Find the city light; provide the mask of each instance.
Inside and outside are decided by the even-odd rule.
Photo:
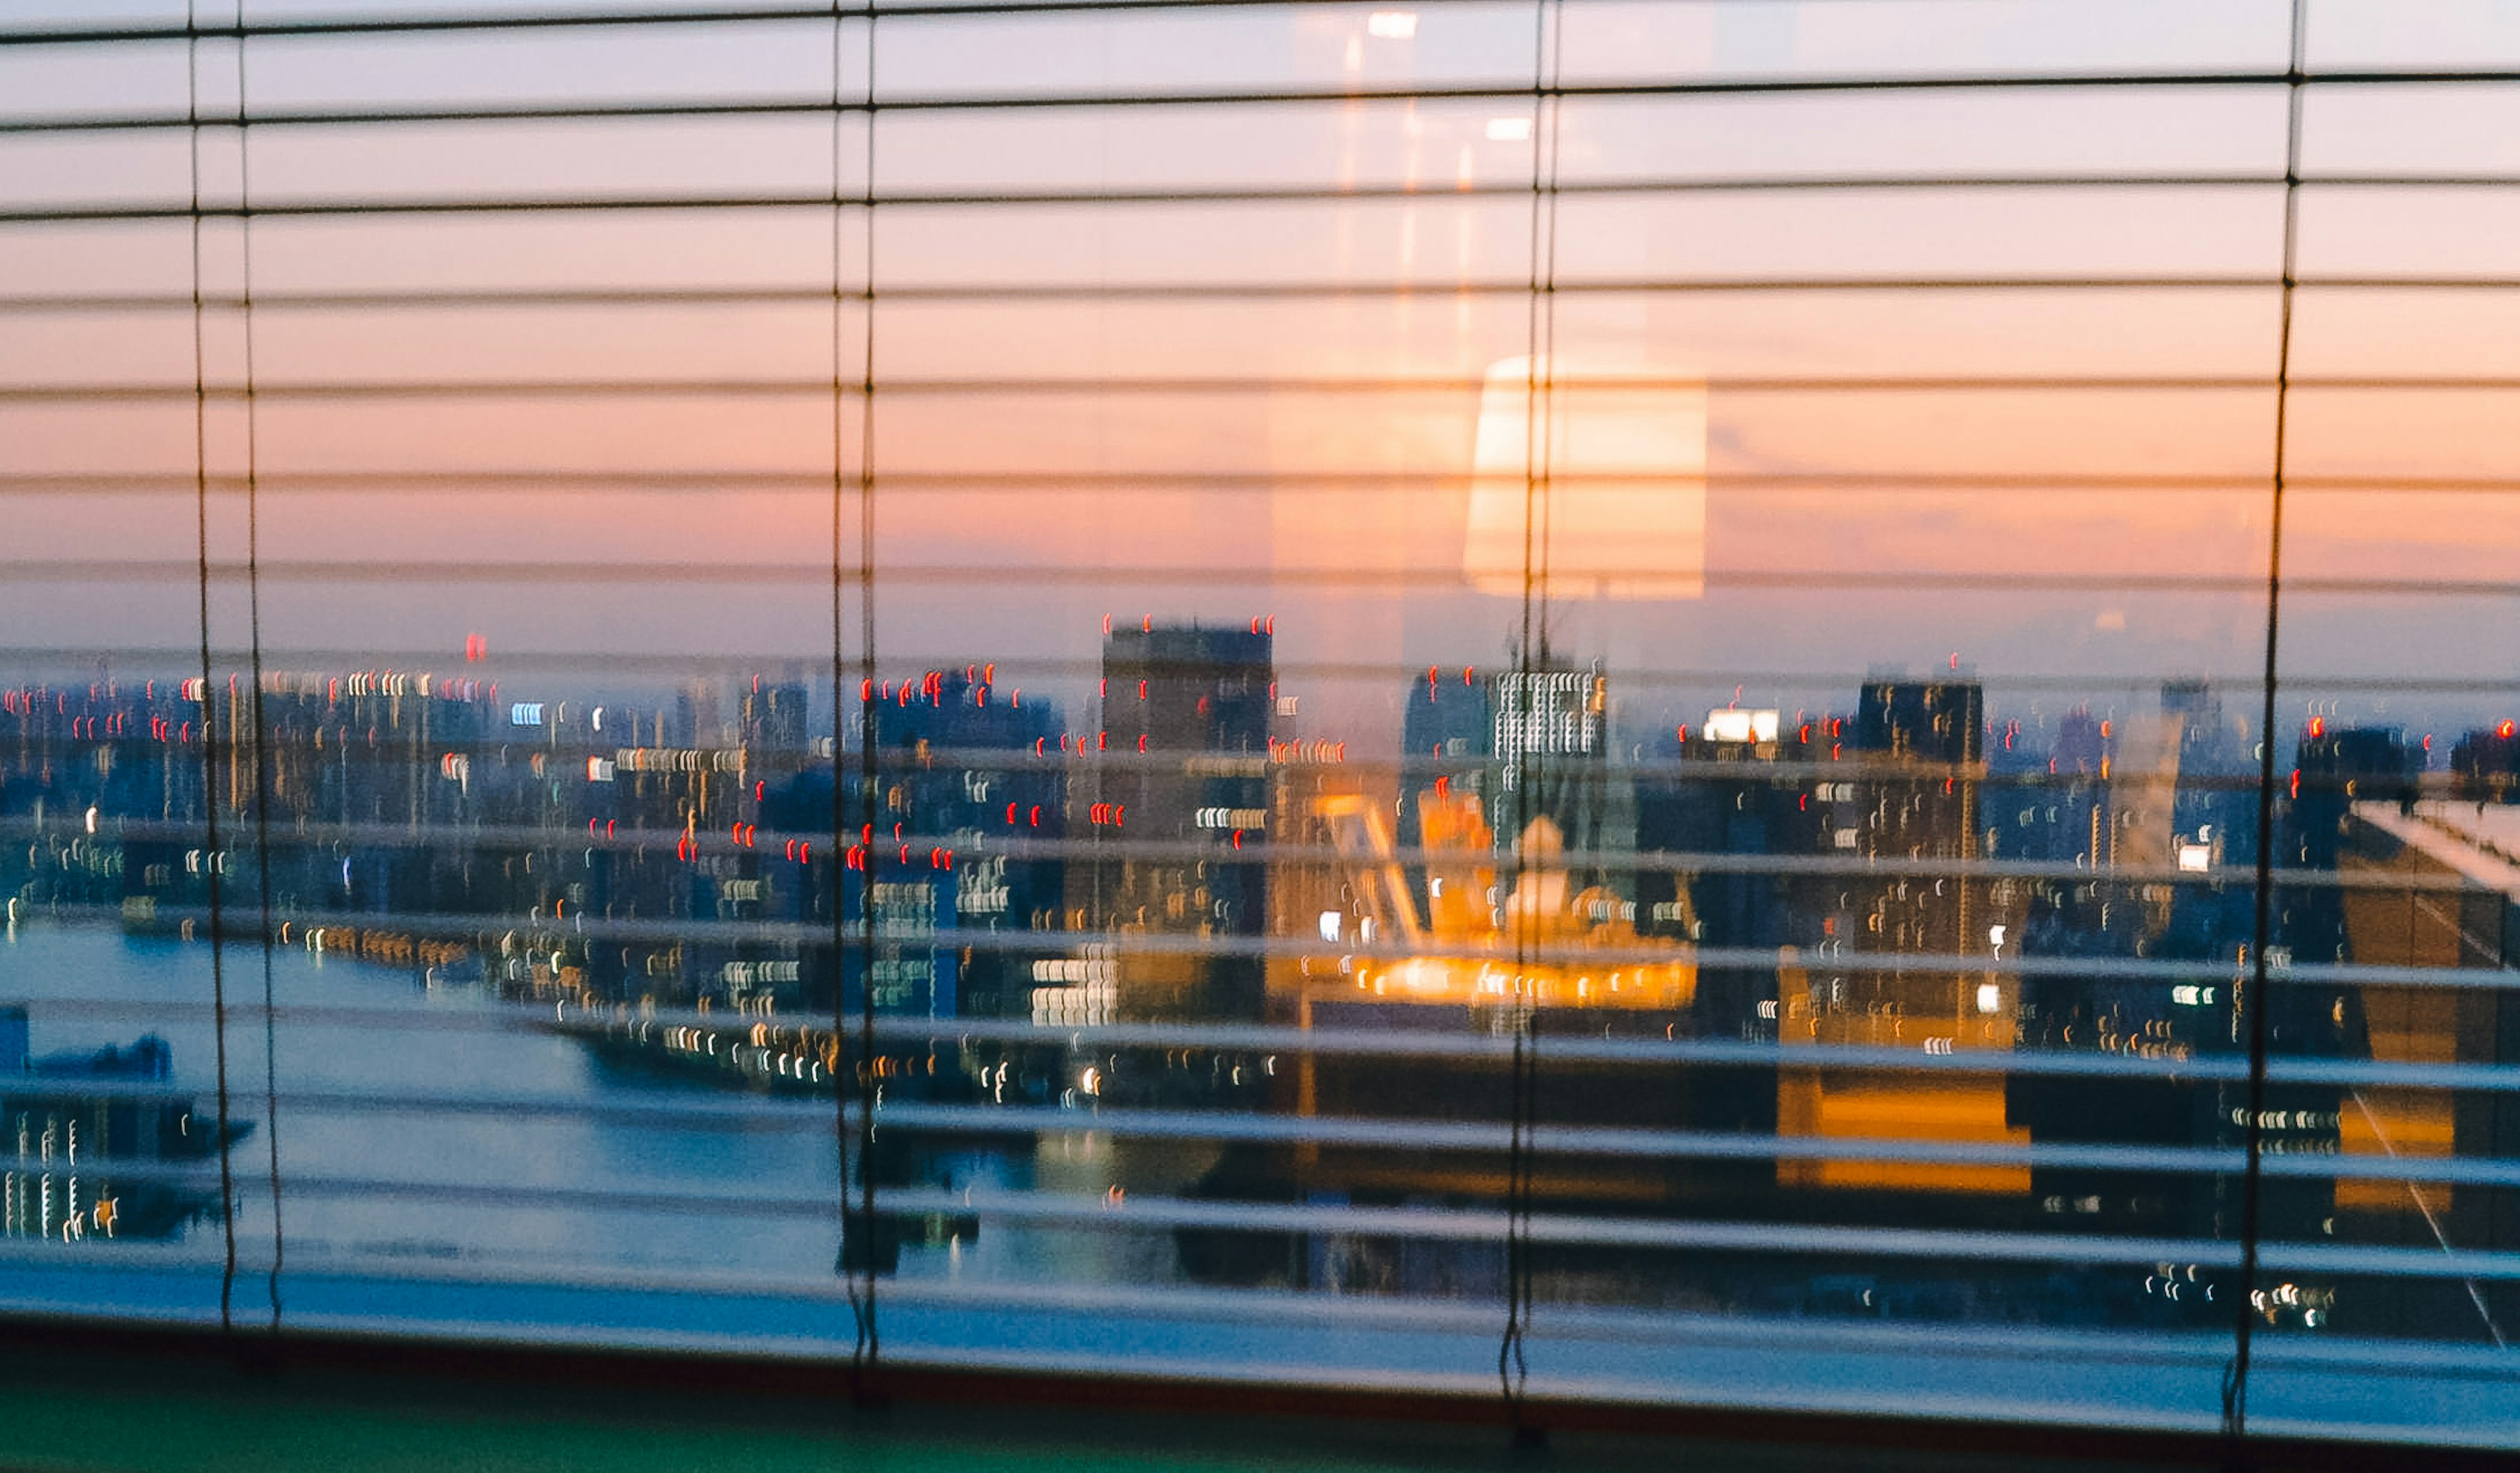
[[[2520,743],[2507,650],[2520,502],[2506,140],[2520,136],[2512,26],[2479,7],[2042,5],[912,4],[824,12],[473,1],[418,14],[11,19],[0,214],[0,482],[10,489],[0,684],[0,1202],[12,1308],[37,1339],[179,1323],[208,1344],[446,1346],[655,1361],[642,1375],[727,1422],[706,1382],[759,1377],[910,1396],[944,1366],[1157,1387],[1218,1377],[1298,1412],[1360,1388],[1525,1435],[1596,1405],[1881,1434],[2253,1460],[2322,1439],[2520,1451]]]

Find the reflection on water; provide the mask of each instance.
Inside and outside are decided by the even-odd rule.
[[[278,949],[267,958],[279,1021],[266,1066],[261,949],[227,948],[216,980],[229,1002],[225,1043],[233,1116],[264,1133],[235,1147],[237,1235],[249,1251],[270,1239],[270,1172],[276,1148],[287,1251],[292,1265],[356,1255],[500,1265],[832,1277],[839,1249],[832,1110],[826,1100],[741,1095],[602,1061],[581,1043],[539,1029],[475,986],[426,986],[415,973]],[[205,945],[31,922],[0,946],[0,1004],[24,1004],[45,1049],[95,1050],[148,1032],[167,1042],[172,1089],[207,1099],[217,1092],[212,959]],[[906,1276],[1162,1279],[1173,1274],[1171,1235],[998,1228],[974,1235],[968,1223],[907,1228],[898,1272]],[[1103,1191],[1132,1166],[1104,1137],[1055,1139],[1036,1156],[1019,1138],[922,1158],[922,1184],[959,1188]],[[622,1119],[585,1112],[596,1104],[650,1106]],[[737,1119],[706,1107],[739,1096],[747,1106]],[[325,1016],[291,1018],[290,1008],[328,1008]]]

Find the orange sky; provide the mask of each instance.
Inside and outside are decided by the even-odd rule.
[[[1490,126],[1530,105],[1489,101],[887,115],[878,170],[887,192],[1183,187],[1416,188],[1409,200],[886,208],[877,236],[878,443],[880,557],[897,568],[878,636],[903,658],[1089,659],[1102,613],[1280,618],[1286,659],[1389,669],[1502,657],[1516,602],[1474,595],[1458,575],[1483,374],[1531,348],[1529,145]],[[1568,611],[1560,627],[1619,668],[1698,673],[1636,698],[1686,706],[1712,672],[1773,687],[1959,651],[1985,671],[2055,682],[2252,671],[2262,632],[2277,292],[2281,189],[2218,183],[2132,188],[1872,189],[1566,195],[1556,205],[1552,347],[1563,361],[1709,386],[1708,596]],[[832,341],[829,304],[803,301],[259,311],[254,324],[267,643],[279,648],[449,650],[479,627],[503,649],[828,656]],[[2287,668],[2317,675],[2505,680],[2509,600],[2498,591],[2318,589],[2317,580],[2502,581],[2520,529],[2499,478],[2520,478],[2516,389],[2520,290],[2310,286],[2296,297],[2287,567],[2305,582]],[[2075,173],[2264,177],[2282,166],[2280,88],[1578,100],[1564,113],[1563,180]],[[37,575],[39,563],[193,559],[190,311],[14,313],[0,336],[0,384],[155,386],[157,400],[0,403],[11,646],[188,646],[199,634],[189,584]],[[1598,6],[1569,9],[1569,80],[1803,70],[2257,67],[2281,54],[2281,6],[2169,7],[2107,25],[2034,6]],[[895,23],[881,52],[888,94],[1137,86],[1511,83],[1530,68],[1527,6],[1426,7],[1414,39],[1372,36],[1365,7],[1104,22]],[[830,290],[828,210],[258,220],[252,287],[274,304],[292,293],[581,287]],[[832,187],[830,121],[807,117],[258,131],[250,146],[257,201],[552,192],[806,195]],[[259,107],[341,100],[828,93],[829,31],[732,27],[676,60],[646,38],[268,44],[248,82]],[[2516,219],[2506,191],[2323,186],[2302,195],[2304,278],[2507,273]],[[2520,88],[2314,89],[2304,139],[2309,172],[2507,168]],[[188,292],[186,231],[179,223],[0,228],[0,275],[10,292]],[[181,133],[0,140],[4,207],[172,199],[188,186]],[[2227,281],[2144,290],[1669,290],[1681,281],[2103,276]],[[164,106],[183,81],[164,50],[10,107]],[[713,382],[711,392],[301,394],[315,385]],[[442,582],[292,579],[290,563],[470,567]],[[2408,39],[2343,6],[2321,8],[2334,55]],[[206,231],[205,282],[215,295],[240,281],[233,223]],[[208,321],[212,381],[244,377],[233,313]],[[212,418],[212,468],[242,469],[241,413],[224,401]],[[152,476],[145,495],[62,494],[59,477]],[[1188,285],[1305,287],[1305,295],[1148,296]],[[460,478],[509,470],[581,475],[566,492]],[[205,144],[210,197],[234,192],[234,139]],[[220,500],[213,548],[241,551],[237,502]],[[2468,9],[2470,50],[2503,43],[2500,21]],[[857,377],[866,316],[850,309],[839,356]],[[864,236],[850,220],[841,276],[864,284]],[[844,190],[864,135],[844,129]]]

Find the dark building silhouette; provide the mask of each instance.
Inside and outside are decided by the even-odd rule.
[[[1418,849],[1421,840],[1421,796],[1440,781],[1455,792],[1479,799],[1484,816],[1494,797],[1492,764],[1495,737],[1492,677],[1484,677],[1473,667],[1449,668],[1429,666],[1423,678],[1411,680],[1404,702],[1397,842],[1405,850]],[[1423,922],[1429,920],[1425,865],[1414,861],[1404,867],[1409,891]]]
[[[1275,702],[1274,636],[1267,631],[1152,625],[1107,635],[1102,660],[1101,719],[1069,799],[1073,829],[1094,842],[1091,856],[1070,870],[1068,918],[1077,930],[1211,938],[1263,936],[1269,919],[1266,869],[1271,726]],[[1187,949],[1133,953],[1117,977],[1119,1008],[1128,1015],[1257,1019],[1263,1014],[1263,959]]]
[[[2455,795],[2472,801],[2505,803],[2513,801],[2515,789],[2520,789],[2520,725],[2505,720],[2493,728],[2474,730],[2463,735],[2453,746],[2450,762]]]
[[[1816,858],[1833,847],[1827,779],[1813,780],[1808,769],[1832,760],[1828,721],[1770,731],[1771,740],[1709,736],[1706,728],[1662,734],[1650,750],[1653,767],[1637,784],[1636,925],[1640,933],[1692,941],[1713,952],[1809,947],[1821,938],[1821,918],[1828,899],[1811,874],[1787,869],[1688,868],[1688,855]],[[1692,1015],[1700,1035],[1763,1040],[1777,1037],[1775,966],[1701,965]]]
[[[879,686],[872,694],[878,752],[874,852],[879,880],[914,887],[900,892],[878,888],[879,932],[886,901],[926,911],[914,893],[919,886],[953,898],[935,909],[936,922],[968,934],[963,947],[938,949],[928,971],[955,970],[959,1002],[950,1011],[968,1016],[1027,1016],[1034,962],[1050,953],[1025,942],[1026,935],[1057,931],[1065,866],[1055,855],[1010,853],[1011,842],[1057,841],[1066,830],[1064,775],[1057,752],[1062,732],[1057,704],[996,684],[994,665],[973,665]],[[878,975],[878,1007],[889,994]],[[885,864],[904,867],[887,878]]]
[[[1868,860],[1964,862],[1982,856],[1980,787],[1985,775],[1983,689],[1974,682],[1875,681],[1863,688],[1854,724],[1858,818],[1852,851]],[[1994,944],[1984,932],[1990,905],[1980,880],[1911,872],[1848,885],[1844,915],[1860,952],[1947,957],[1987,956]],[[1952,974],[1881,973],[1864,980],[1865,1003],[1877,1017],[1951,1015],[1961,979]]]

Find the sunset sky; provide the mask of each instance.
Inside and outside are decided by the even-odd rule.
[[[1649,416],[1705,388],[1704,596],[1575,603],[1552,618],[1565,653],[1608,660],[1630,719],[1659,725],[1743,684],[1748,701],[1842,702],[1868,667],[1974,665],[2001,710],[2140,705],[2163,675],[2255,681],[2264,634],[2283,207],[2285,89],[2245,84],[1570,97],[1557,127],[1550,305],[1534,312],[1533,150],[1552,137],[1529,97],[1366,100],[1336,93],[1532,85],[1532,6],[1448,2],[893,20],[877,27],[877,97],[876,159],[878,641],[887,669],[988,658],[1081,700],[1103,616],[1279,621],[1280,658],[1324,728],[1375,743],[1405,671],[1508,658],[1520,600],[1475,590],[1463,568],[1484,386],[1498,365],[1542,352],[1566,368],[1565,415]],[[595,655],[829,663],[833,503],[833,192],[865,190],[863,113],[809,112],[733,116],[258,128],[248,148],[254,203],[706,199],[713,208],[267,216],[250,227],[265,660],[277,666],[452,661],[474,630],[525,680],[614,680]],[[2511,669],[2520,513],[2520,193],[2484,182],[2520,174],[2520,86],[2313,86],[2305,110],[2285,543],[2286,705],[2350,693],[2349,711],[2422,726],[2520,703]],[[198,642],[188,134],[180,129],[0,135],[0,601],[8,660],[26,668],[171,664]],[[1553,68],[1568,87],[1807,76],[2280,72],[2288,5],[1570,0]],[[832,26],[799,22],[254,40],[245,84],[255,111],[644,102],[829,103]],[[2499,6],[2312,4],[2311,70],[2505,66],[2520,58],[2520,17]],[[0,49],[0,117],[184,115],[184,44]],[[244,382],[239,225],[202,227],[208,378],[222,391]],[[223,391],[209,424],[213,556],[243,556],[244,410]],[[1217,90],[1329,94],[1297,103],[954,109],[957,100]],[[181,23],[180,7],[2,5],[0,25]],[[204,201],[238,199],[235,129],[201,135]],[[234,112],[236,52],[200,47],[202,110]],[[868,286],[866,219],[839,220],[838,286]],[[842,31],[839,92],[867,95],[867,26]],[[861,378],[868,310],[842,310],[836,373]],[[213,640],[246,643],[242,580],[221,579]],[[129,206],[172,217],[38,223],[27,213]],[[838,456],[852,488],[861,461],[853,388]],[[252,4],[253,22],[373,7]],[[611,294],[574,302],[498,300],[552,290]]]

